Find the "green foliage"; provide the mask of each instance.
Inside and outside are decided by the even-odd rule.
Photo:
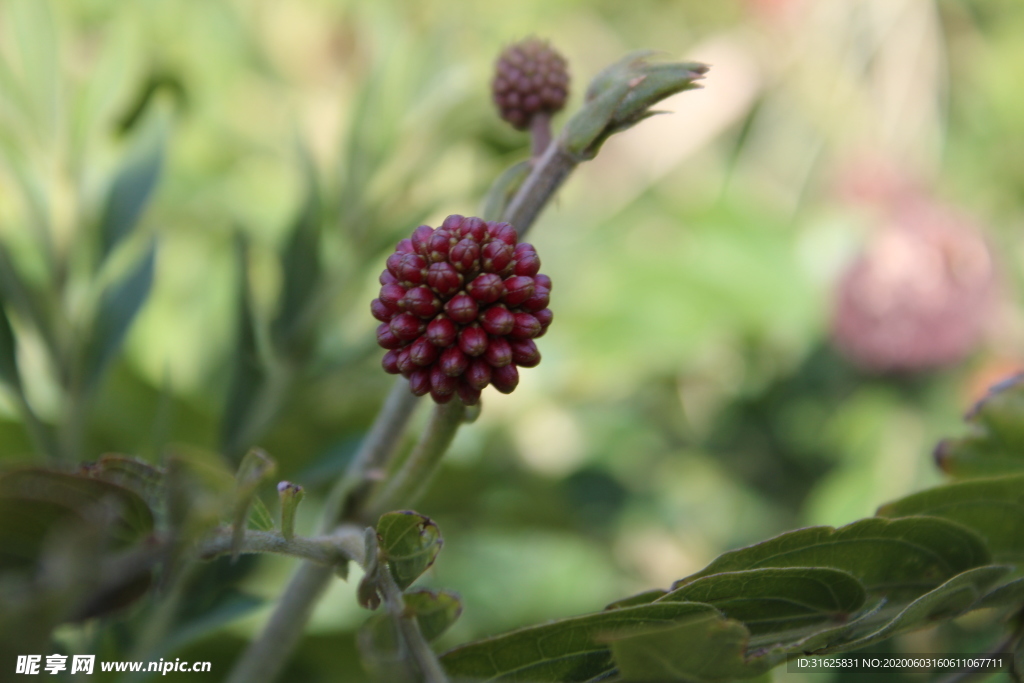
[[[408,587],[433,564],[443,545],[443,540],[439,529],[435,523],[427,517],[411,511],[402,511],[384,514],[380,519],[376,527],[379,550],[382,561],[386,562],[397,585],[403,590]]]
[[[1020,416],[1024,409],[1024,377],[1017,375],[993,387],[985,398],[980,401],[967,416],[971,432],[966,436],[942,441],[936,449],[936,460],[941,468],[954,477],[976,477],[1024,471],[1024,430],[1021,426]]]

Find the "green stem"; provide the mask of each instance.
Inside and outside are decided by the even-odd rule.
[[[422,674],[424,683],[447,683],[448,679],[435,654],[421,632],[418,621],[414,615],[406,614],[404,601],[402,592],[387,568],[379,572],[379,585],[381,589],[385,606],[398,628],[413,661]]]
[[[430,420],[418,443],[399,469],[372,494],[365,507],[365,520],[375,520],[382,514],[398,507],[412,507],[428,486],[464,418],[466,408],[459,400],[453,400],[448,403],[436,405]]]
[[[549,145],[537,161],[532,171],[506,209],[503,218],[517,229],[520,238],[526,235],[549,200],[562,185],[575,167],[579,164],[579,160],[564,149],[563,141],[559,138]]]

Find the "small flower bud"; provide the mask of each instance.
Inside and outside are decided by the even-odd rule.
[[[457,388],[458,395],[463,404],[470,406],[477,405],[479,402],[481,391],[470,386],[464,382],[460,382]]]
[[[487,228],[485,223],[482,219],[475,217],[470,217],[463,220],[459,229],[459,236],[471,239],[478,243],[482,242],[487,236]]]
[[[414,248],[411,240],[407,238],[399,241],[396,247],[396,252],[401,253],[414,253]]]
[[[397,314],[399,310],[397,306],[389,305],[378,298],[373,300],[371,303],[371,314],[378,320],[384,322],[388,322]]]
[[[411,351],[410,347],[405,347],[400,350],[398,355],[397,364],[400,374],[407,378],[418,368],[411,360]]]
[[[515,275],[520,276],[533,276],[537,274],[540,268],[541,264],[539,257],[536,252],[528,251],[516,256],[514,271]]]
[[[396,283],[390,283],[382,286],[379,297],[384,303],[397,307],[399,302],[405,296],[406,288]]]
[[[465,324],[471,323],[478,317],[479,311],[478,305],[474,299],[468,295],[464,294],[458,294],[445,305],[445,311],[450,318],[456,323]]]
[[[528,312],[533,312],[538,311],[547,307],[550,301],[549,292],[545,287],[536,286],[533,293],[526,301],[521,304],[521,308]]]
[[[511,224],[504,222],[493,224],[489,231],[492,238],[505,244],[510,247],[514,247],[517,242],[518,237],[514,227]]]
[[[417,396],[422,396],[429,393],[431,387],[430,378],[430,370],[426,368],[419,368],[411,373],[409,380],[411,392]]]
[[[470,360],[468,356],[458,347],[453,346],[444,350],[440,357],[439,366],[444,374],[451,377],[457,377],[462,374],[468,367]]]
[[[541,274],[537,274],[534,278],[536,286],[545,288],[550,292],[552,287],[551,280],[547,275]]]
[[[502,295],[504,291],[504,285],[500,276],[494,273],[483,273],[474,279],[467,287],[467,293],[480,303],[487,304],[497,301]]]
[[[481,327],[488,333],[495,336],[508,335],[514,327],[515,321],[515,316],[504,307],[499,305],[489,307],[480,317]]]
[[[411,341],[417,338],[425,329],[425,324],[410,313],[401,313],[393,318],[389,324],[392,334],[402,341]]]
[[[532,368],[539,364],[541,357],[540,353],[534,341],[530,339],[525,340],[518,340],[510,342],[512,353],[513,362],[517,365],[523,367]]]
[[[383,323],[376,329],[376,336],[378,344],[383,348],[388,349],[398,349],[402,344],[402,340],[391,331],[389,323]]]
[[[294,524],[296,511],[304,496],[304,491],[302,487],[287,481],[281,481],[277,487],[281,509],[281,531],[282,535],[285,539],[291,541],[294,537]]]
[[[536,114],[552,114],[562,109],[567,99],[569,79],[565,59],[545,41],[530,38],[510,46],[503,51],[498,59],[492,85],[492,96],[501,117],[517,129],[525,131]]]
[[[465,273],[472,272],[479,269],[479,264],[480,248],[478,243],[469,238],[465,238],[454,245],[449,252],[449,259],[453,266],[459,271]]]
[[[528,339],[538,336],[542,330],[541,324],[537,318],[528,313],[517,313],[515,316],[515,324],[508,336],[513,339]]]
[[[403,254],[395,272],[393,271],[400,281],[414,285],[422,284],[425,280],[426,274],[427,263],[425,259],[417,254]]]
[[[400,308],[420,318],[429,319],[436,315],[441,309],[441,301],[428,286],[420,286],[408,290],[403,298],[399,303]]]
[[[468,355],[474,357],[481,355],[488,349],[489,344],[487,334],[481,328],[473,326],[464,328],[459,334],[459,348]]]
[[[457,214],[453,214],[446,217],[442,223],[441,229],[448,231],[449,233],[456,234],[459,230],[465,218],[464,216]]]
[[[449,376],[444,373],[439,365],[434,365],[431,370],[430,375],[431,393],[435,395],[450,395],[454,393],[458,384],[457,378]]]
[[[427,277],[427,284],[442,297],[450,296],[460,289],[462,285],[463,278],[450,263],[446,262],[432,263],[428,270]]]
[[[379,282],[381,285],[396,284],[398,283],[398,279],[389,271],[385,269],[379,277]]]
[[[553,318],[553,312],[549,309],[545,308],[532,314],[540,322],[542,329],[542,333],[547,330],[547,328],[550,324]]]
[[[426,336],[420,336],[410,347],[410,360],[418,366],[427,366],[433,363],[437,358],[439,354],[439,348],[431,343]]]
[[[481,249],[481,265],[482,269],[488,272],[502,275],[509,267],[513,259],[513,248],[507,244],[495,238]]]
[[[509,341],[503,337],[495,337],[490,340],[483,358],[494,368],[499,368],[507,365],[512,362],[512,353]]]
[[[492,383],[498,391],[508,394],[512,392],[518,384],[519,380],[519,374],[516,365],[509,364],[502,367],[494,369],[492,376]]]
[[[382,359],[382,366],[385,371],[390,374],[399,374],[398,361],[399,352],[393,349],[386,352]]]
[[[511,307],[517,307],[533,295],[535,285],[533,278],[525,276],[513,276],[504,281],[505,291],[503,298],[504,302]]]
[[[428,241],[428,257],[433,262],[446,262],[451,246],[451,233],[443,228],[435,231]]]
[[[436,318],[427,326],[426,336],[435,346],[443,348],[451,345],[455,343],[458,330],[453,322],[447,318]]]
[[[476,358],[471,360],[463,376],[464,381],[474,389],[481,390],[490,383],[492,374],[492,367],[484,359]]]
[[[432,227],[425,225],[421,225],[415,229],[410,239],[416,253],[423,257],[427,257],[429,250],[429,241],[434,232]]]

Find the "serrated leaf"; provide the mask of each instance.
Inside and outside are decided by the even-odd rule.
[[[834,569],[807,567],[765,568],[715,574],[692,581],[660,598],[658,602],[675,601],[699,602],[714,605],[725,617],[743,622],[752,634],[788,632],[789,638],[798,630],[820,627],[830,622],[844,621],[864,604],[865,590],[858,580],[847,572]]]
[[[435,640],[450,628],[462,613],[463,609],[461,598],[457,593],[445,590],[435,591],[424,589],[417,589],[406,592],[403,596],[406,613],[415,614],[423,637],[429,642]]]
[[[927,515],[951,520],[972,530],[986,542],[994,560],[1012,562],[1024,560],[1024,474],[965,481],[933,488],[882,506],[877,514],[884,517],[902,517],[912,515]]]
[[[669,626],[650,630],[640,629],[635,632],[616,635],[610,644],[614,661],[623,681],[684,681],[699,683],[753,678],[762,674],[773,666],[782,657],[745,659],[745,652],[750,633],[741,622],[724,618],[719,614],[710,611],[695,619],[683,620]]]
[[[1024,422],[1024,374],[1020,374],[994,385],[985,397],[975,405],[966,417],[972,433],[964,437],[943,440],[935,450],[936,461],[943,470],[956,477],[990,476],[1007,473],[1016,473],[1024,471],[1024,430],[1021,426]]]
[[[275,529],[275,524],[273,516],[261,498],[254,496],[248,518],[248,527],[251,528],[264,531],[271,531]]]
[[[81,474],[92,478],[99,479],[130,489],[140,496],[154,509],[162,500],[161,492],[164,482],[164,470],[147,462],[131,456],[112,454],[106,454],[94,463],[87,463],[81,467]]]
[[[689,619],[703,619],[709,614],[720,615],[712,606],[694,603],[654,603],[566,619],[526,628],[454,648],[441,657],[441,662],[450,676],[473,678],[483,681],[534,681],[538,683],[556,682],[583,682],[612,670],[613,665],[607,641],[616,633],[671,625]]]
[[[931,625],[939,619],[950,619],[965,612],[977,604],[986,589],[1013,569],[1008,566],[993,565],[972,569],[956,576],[914,601],[881,627],[866,635],[832,644],[821,652],[851,651],[866,647],[903,632]]]
[[[164,128],[160,127],[151,140],[146,140],[144,146],[127,159],[118,171],[109,189],[99,221],[100,243],[100,264],[106,259],[119,243],[128,237],[138,224],[145,208],[158,182],[166,144]]]
[[[101,296],[84,351],[83,372],[86,387],[93,388],[98,382],[109,364],[120,349],[132,323],[148,297],[154,278],[156,247],[154,243],[132,270],[121,280],[112,284]]]
[[[837,529],[830,527],[812,527],[789,532],[758,544],[725,553],[700,572],[678,582],[674,588],[679,588],[702,577],[717,573],[768,567],[825,567],[848,572],[860,581],[871,596],[886,595],[894,600],[913,599],[965,570],[988,563],[990,555],[983,542],[976,534],[961,525],[934,517],[909,517],[890,520],[878,518],[865,519]]]
[[[443,542],[439,528],[430,518],[412,511],[401,511],[384,514],[380,519],[376,528],[379,550],[382,560],[387,563],[395,582],[403,590],[409,586],[425,571],[432,565],[441,549]]]

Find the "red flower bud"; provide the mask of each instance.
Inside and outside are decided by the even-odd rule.
[[[455,343],[458,330],[455,324],[449,318],[436,318],[428,324],[426,335],[430,342],[436,346],[442,348],[447,347]]]
[[[476,358],[471,360],[463,376],[464,381],[474,389],[481,390],[490,383],[492,374],[492,367],[484,359]]]
[[[540,353],[534,341],[529,339],[525,340],[518,340],[510,342],[512,353],[513,362],[519,366],[530,368],[534,367],[539,364],[541,357]]]
[[[542,327],[538,319],[529,313],[517,313],[515,316],[515,324],[508,336],[512,339],[529,339],[537,336],[542,331]]]
[[[552,287],[551,280],[547,275],[541,274],[537,274],[534,278],[536,286],[545,288],[550,292]]]
[[[418,366],[429,366],[436,360],[439,354],[439,350],[437,346],[433,345],[426,336],[421,336],[414,341],[410,347],[410,360]]]
[[[479,313],[479,309],[475,300],[467,294],[460,294],[449,300],[445,307],[445,312],[455,323],[466,324],[473,322],[477,317]]]
[[[504,307],[499,305],[489,307],[480,317],[481,325],[484,330],[490,334],[496,336],[506,335],[510,333],[514,326],[515,322],[515,316]]]
[[[378,344],[385,349],[398,349],[402,344],[402,340],[395,335],[390,328],[389,323],[383,323],[377,327],[376,335]]]
[[[420,286],[408,290],[405,295],[399,303],[399,306],[406,311],[420,318],[431,318],[437,314],[441,308],[441,301],[428,286]]]
[[[519,373],[515,364],[510,364],[495,369],[492,374],[492,383],[498,391],[506,394],[510,393],[515,389],[519,382]]]
[[[382,286],[379,297],[384,303],[397,307],[399,302],[405,295],[406,289],[399,284],[391,283]]]
[[[475,405],[479,402],[481,391],[470,386],[464,382],[460,382],[457,388],[457,392],[460,399],[465,405]]]
[[[476,271],[479,267],[480,248],[478,243],[469,238],[465,238],[454,245],[449,252],[449,259],[452,264],[458,271],[466,273]]]
[[[427,256],[429,252],[429,241],[434,232],[432,227],[425,225],[421,225],[415,229],[410,239],[416,253],[423,257]]]
[[[494,368],[504,367],[512,362],[512,353],[509,341],[503,337],[495,337],[490,340],[483,358]]]
[[[474,279],[467,287],[467,293],[477,301],[483,304],[488,304],[497,301],[502,295],[504,291],[504,285],[500,276],[493,273],[483,273]]]
[[[414,285],[422,284],[425,280],[426,274],[427,263],[425,259],[417,254],[404,254],[401,259],[395,271],[393,271],[400,281],[410,283]]]
[[[384,322],[389,322],[398,312],[398,307],[393,305],[388,304],[379,299],[374,299],[371,303],[371,314],[378,320]]]
[[[471,239],[478,243],[482,242],[487,236],[487,227],[485,223],[482,219],[473,217],[463,219],[459,229],[459,236]]]
[[[531,251],[527,251],[523,253],[516,255],[516,260],[514,270],[515,275],[520,276],[533,276],[537,274],[541,265],[539,257],[535,252]]]
[[[521,304],[521,308],[528,312],[533,312],[538,311],[547,307],[550,301],[549,292],[546,288],[536,286],[533,293],[526,301]]]
[[[463,328],[459,335],[458,345],[461,350],[468,355],[474,357],[479,356],[487,350],[489,345],[487,334],[480,328],[476,326]]]
[[[506,304],[511,307],[519,306],[533,295],[535,286],[533,278],[524,276],[513,276],[504,281],[505,291],[503,299]]]
[[[381,285],[394,284],[398,283],[398,279],[389,271],[385,269],[379,277],[379,282]]]
[[[447,256],[451,247],[451,233],[442,228],[435,231],[428,241],[428,257],[433,262],[443,262],[447,260]]]
[[[402,341],[412,341],[422,333],[425,328],[425,324],[410,313],[401,313],[393,318],[389,324],[392,334]]]
[[[419,368],[411,373],[409,377],[410,388],[413,394],[417,396],[422,396],[428,393],[431,389],[430,374],[430,370],[426,368]]]
[[[458,347],[453,346],[444,350],[440,357],[438,365],[443,373],[451,377],[456,377],[462,374],[468,366],[470,361],[469,357]]]
[[[414,248],[411,240],[407,238],[399,241],[396,247],[396,252],[403,253],[414,253]]]
[[[496,239],[484,245],[481,251],[481,266],[485,271],[502,275],[509,267],[513,259],[513,248],[504,242]]]
[[[454,393],[458,384],[458,379],[445,374],[439,366],[435,364],[430,371],[431,394],[450,395]]]
[[[440,296],[445,297],[452,295],[461,288],[463,282],[463,278],[449,262],[438,262],[430,265],[427,275],[427,284],[437,292]]]
[[[513,248],[517,242],[517,234],[513,226],[508,223],[503,222],[493,224],[489,231],[492,238]]]
[[[393,349],[387,351],[382,359],[382,366],[385,371],[390,374],[399,374],[398,360],[399,352]]]

